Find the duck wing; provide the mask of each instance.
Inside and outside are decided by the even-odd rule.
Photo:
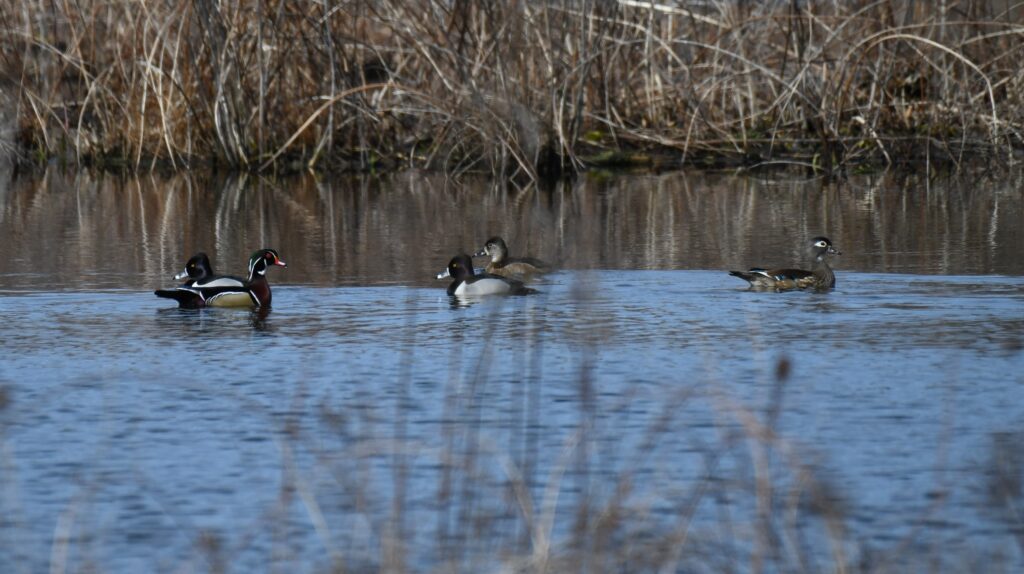
[[[212,277],[208,279],[186,283],[187,286],[199,289],[204,289],[224,287],[235,288],[245,288],[245,280],[234,276],[221,276],[219,277]]]
[[[523,263],[531,266],[542,272],[546,272],[551,270],[552,266],[546,262],[535,258],[527,257],[523,257],[521,258],[512,258],[509,262],[516,263]]]
[[[746,271],[730,271],[730,275],[739,277],[749,282],[752,288],[759,289],[786,290],[797,288],[803,288],[814,282],[814,276],[812,272],[799,269],[774,269],[752,268]]]
[[[771,270],[760,270],[762,273],[772,277],[779,281],[786,280],[799,281],[803,279],[811,278],[815,275],[810,271],[799,269],[773,269]]]
[[[527,287],[520,281],[496,275],[485,274],[473,277],[461,282],[456,282],[449,286],[448,295],[465,296],[506,295],[522,295],[536,293],[537,291]]]
[[[489,274],[512,278],[528,278],[535,275],[547,273],[552,270],[551,266],[540,260],[532,258],[510,258],[499,264],[491,264],[485,269]]]

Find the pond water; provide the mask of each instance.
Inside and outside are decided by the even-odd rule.
[[[518,189],[413,172],[383,178],[277,180],[194,176],[122,178],[50,171],[42,178],[18,178],[0,183],[0,346],[0,564],[4,572],[443,570],[794,571],[936,569],[1018,572],[1022,558],[1024,483],[1024,188],[1018,176],[959,178],[885,174],[829,183],[791,173],[592,176],[546,189]],[[226,309],[184,310],[154,296],[197,250],[209,253],[218,272],[242,274],[250,251],[274,246],[289,266],[270,270],[275,307],[265,314]],[[560,270],[533,284],[539,294],[466,303],[450,300],[436,275],[455,252],[476,250],[495,233],[505,237],[514,253],[557,261]],[[725,271],[755,265],[806,265],[805,240],[823,233],[844,252],[836,261],[837,289],[829,293],[758,293]]]

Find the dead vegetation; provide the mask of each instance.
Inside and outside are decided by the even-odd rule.
[[[249,170],[429,168],[452,172],[487,171],[531,178],[598,165],[760,164],[777,161],[798,162],[829,170],[853,164],[928,160],[957,162],[975,153],[1009,163],[1024,142],[1024,9],[1019,4],[978,0],[931,3],[894,1],[650,2],[426,0],[373,0],[288,2],[281,0],[142,0],[137,2],[8,0],[0,4],[0,86],[15,112],[0,148],[40,162],[54,157],[71,162],[147,169],[157,164],[179,169],[209,162]]]

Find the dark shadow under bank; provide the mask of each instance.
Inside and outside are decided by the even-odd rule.
[[[37,153],[17,144],[5,146],[0,142],[0,165],[17,172],[37,173],[51,165],[64,169],[87,169],[115,173],[158,173],[170,175],[179,171],[204,171],[285,176],[314,172],[326,175],[351,174],[381,175],[415,169],[452,176],[485,175],[507,179],[519,186],[533,184],[549,186],[560,179],[576,177],[592,171],[655,173],[693,169],[715,170],[734,169],[753,171],[781,168],[800,168],[810,176],[841,177],[854,173],[925,169],[941,172],[1000,169],[1010,169],[1024,162],[1024,147],[997,146],[979,140],[943,141],[930,137],[909,136],[887,140],[884,153],[876,142],[856,138],[823,146],[820,141],[810,138],[793,141],[767,139],[751,140],[723,149],[719,145],[696,142],[692,145],[619,145],[585,142],[571,155],[557,155],[547,145],[528,171],[513,162],[493,163],[482,157],[449,157],[451,163],[426,160],[414,147],[396,147],[384,154],[380,150],[358,151],[337,150],[332,156],[315,158],[286,152],[270,165],[229,163],[215,157],[180,158],[174,163],[163,158],[145,157],[134,159],[117,156]]]

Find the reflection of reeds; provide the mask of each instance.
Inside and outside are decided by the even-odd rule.
[[[1006,523],[1011,532],[1015,535],[1022,550],[1024,550],[1024,449],[1021,442],[1022,435],[1018,432],[1012,433],[994,433],[990,458],[987,469],[988,479],[988,491],[990,504]]]
[[[18,141],[35,154],[148,167],[154,159],[180,168],[206,158],[240,167],[330,164],[336,167],[422,165],[456,172],[483,169],[531,176],[592,163],[649,165],[650,157],[607,152],[651,147],[693,159],[722,156],[755,163],[785,156],[822,167],[863,159],[894,161],[907,156],[957,159],[974,150],[1020,145],[1024,128],[1021,103],[1022,7],[984,0],[946,4],[873,2],[716,2],[683,7],[643,2],[378,1],[278,3],[259,0],[112,3],[89,0],[59,3],[27,0],[17,9],[0,9],[2,70],[0,92],[17,102]]]
[[[1015,224],[1024,212],[1020,185],[967,178],[929,179],[918,174],[894,172],[881,176],[853,176],[842,182],[809,181],[777,172],[769,179],[713,173],[677,173],[627,178],[581,178],[546,191],[533,186],[512,193],[474,177],[457,184],[441,175],[412,171],[389,178],[349,177],[324,180],[309,176],[275,180],[257,177],[208,178],[188,172],[166,179],[149,176],[124,179],[51,169],[43,180],[22,179],[0,189],[0,241],[20,253],[18,258],[0,259],[0,272],[7,273],[8,287],[23,281],[17,274],[51,272],[55,282],[77,282],[99,270],[110,271],[109,285],[158,287],[193,253],[206,250],[224,273],[241,274],[251,250],[270,244],[296,263],[276,281],[335,285],[395,283],[437,286],[432,278],[455,251],[478,248],[484,239],[500,232],[519,253],[552,259],[564,268],[680,269],[724,269],[763,265],[794,265],[805,261],[801,238],[825,233],[839,241],[844,253],[836,263],[840,272],[853,271],[968,274],[1024,274],[1019,245],[1024,244],[1024,227]],[[29,238],[60,238],[60,250],[50,241]]]

